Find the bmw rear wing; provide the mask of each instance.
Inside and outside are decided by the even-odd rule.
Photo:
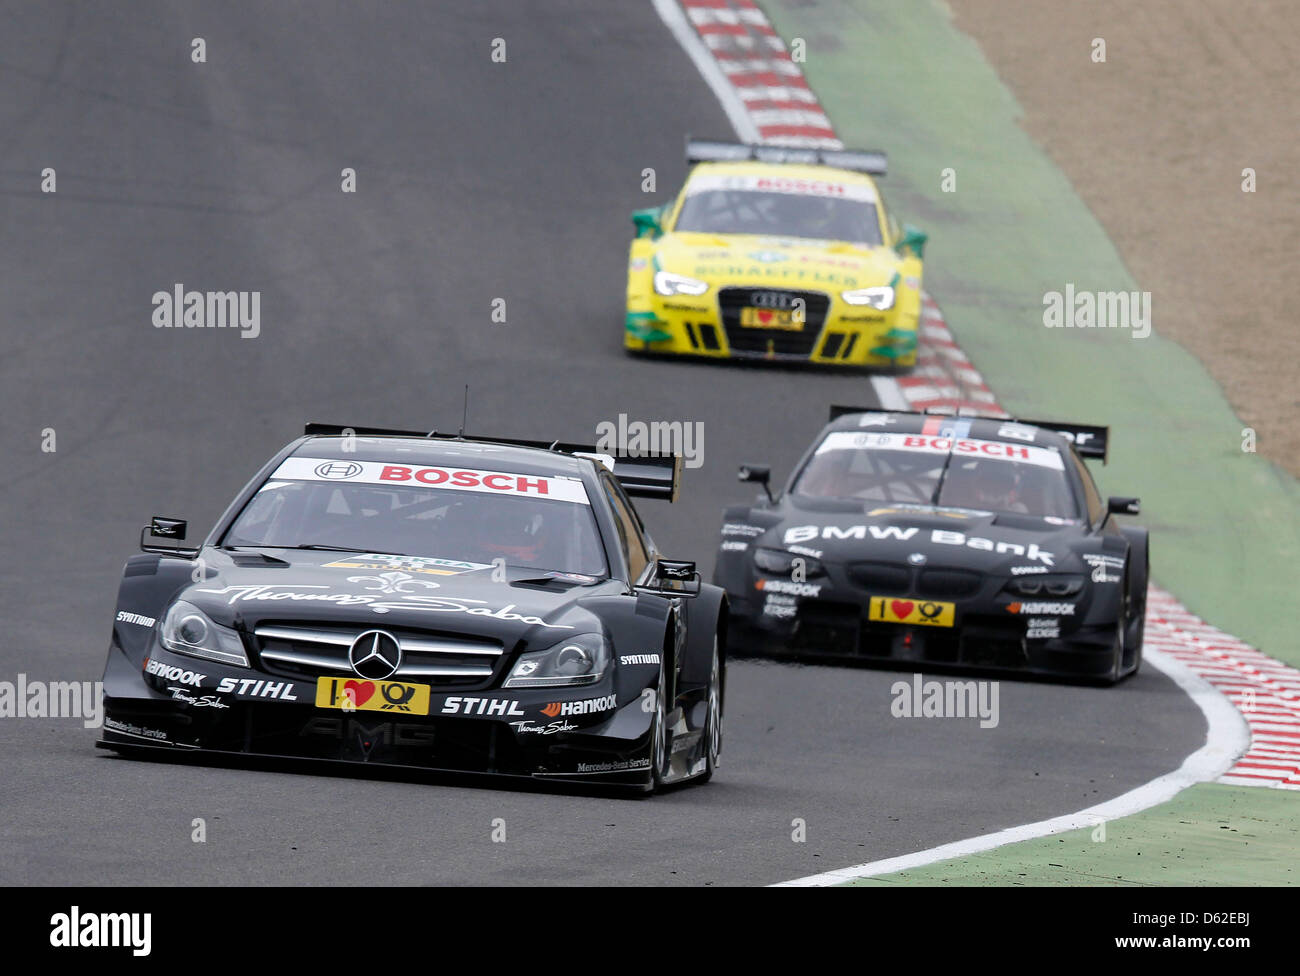
[[[1107,459],[1109,432],[1109,427],[1039,420],[1017,420],[1018,423],[1050,430],[1062,435],[1072,442],[1078,455],[1087,458],[1099,458],[1104,465]]]
[[[1101,426],[963,413],[959,415],[976,419],[987,419],[1041,428],[1060,434],[1072,442],[1077,453],[1082,457],[1100,459],[1104,465],[1107,459],[1109,432],[1108,426]],[[832,422],[845,415],[861,413],[873,413],[908,414],[933,416],[930,412],[887,410],[877,407],[853,407],[841,405],[831,405],[828,422]]]
[[[609,469],[628,496],[665,500],[671,502],[677,499],[683,460],[682,456],[673,454],[610,454],[595,447],[555,441],[538,441],[492,437],[478,437],[432,431],[417,431],[370,427],[307,423],[303,434],[317,436],[408,437],[454,441],[461,440],[551,451],[593,460]]]
[[[886,175],[887,157],[882,150],[839,150],[733,143],[709,140],[696,140],[688,137],[686,147],[687,162],[690,166],[700,162],[751,161],[774,163],[824,165],[879,176]]]

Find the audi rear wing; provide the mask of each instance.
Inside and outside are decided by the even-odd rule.
[[[892,414],[923,416],[946,415],[971,419],[996,420],[1005,423],[1015,423],[1051,431],[1061,435],[1072,442],[1077,453],[1082,457],[1100,459],[1104,465],[1107,459],[1109,435],[1109,427],[1072,423],[1025,419],[978,414],[938,414],[930,412],[891,410],[885,410],[879,407],[853,407],[841,405],[832,405],[829,410],[828,422],[833,422],[843,416],[857,413]]]
[[[593,460],[609,469],[626,494],[633,497],[652,498],[674,502],[677,498],[683,461],[681,455],[669,454],[644,455],[614,454],[600,451],[597,447],[556,441],[539,441],[494,437],[465,436],[434,431],[418,431],[371,427],[307,423],[303,434],[315,436],[406,437],[444,441],[463,441],[544,450]]]
[[[836,150],[770,145],[743,144],[711,140],[696,140],[688,137],[686,147],[688,165],[704,162],[753,161],[774,163],[822,165],[879,176],[886,176],[887,156],[882,150]]]

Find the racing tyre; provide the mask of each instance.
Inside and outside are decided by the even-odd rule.
[[[1127,673],[1131,675],[1137,674],[1141,667],[1145,624],[1145,607],[1134,610],[1134,617],[1127,626],[1124,644],[1130,656],[1130,660],[1126,662]]]
[[[1144,565],[1137,584],[1140,589],[1135,593],[1130,593],[1129,608],[1132,619],[1129,622],[1125,639],[1126,647],[1131,656],[1131,661],[1126,663],[1129,667],[1129,674],[1137,674],[1142,664],[1143,647],[1145,626],[1148,567]],[[1144,563],[1148,559],[1145,548],[1143,554]]]
[[[707,710],[705,727],[703,731],[706,765],[705,771],[695,780],[699,783],[705,783],[710,780],[718,764],[722,744],[721,705],[721,677],[720,660],[717,634],[714,638],[711,668],[707,694]]]
[[[664,785],[669,757],[667,738],[666,683],[664,666],[661,662],[658,682],[655,693],[655,711],[652,728],[650,761],[652,781],[652,792],[658,792]]]
[[[1115,627],[1115,637],[1111,669],[1105,680],[1108,685],[1117,684],[1126,674],[1127,658],[1126,639],[1130,616],[1129,581],[1127,571],[1122,582],[1123,593]]]
[[[1117,624],[1115,640],[1112,656],[1112,664],[1111,669],[1105,680],[1107,684],[1113,685],[1121,681],[1125,674],[1125,626],[1122,620]]]

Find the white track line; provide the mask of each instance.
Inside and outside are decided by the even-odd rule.
[[[858,879],[909,870],[945,860],[979,853],[1009,844],[1078,829],[1095,827],[1100,823],[1135,814],[1166,801],[1191,785],[1213,780],[1223,775],[1250,744],[1250,731],[1241,714],[1220,691],[1172,656],[1148,647],[1143,659],[1167,675],[1192,698],[1206,717],[1208,727],[1205,745],[1187,757],[1179,768],[1115,798],[1079,812],[952,843],[913,853],[788,881],[773,886],[813,887],[835,885]]]
[[[906,411],[910,409],[910,405],[895,377],[881,375],[872,375],[870,379],[881,409],[891,411]]]

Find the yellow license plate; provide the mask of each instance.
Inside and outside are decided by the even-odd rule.
[[[804,326],[804,315],[796,310],[781,310],[763,309],[752,307],[743,307],[741,311],[741,327],[763,329],[774,329],[790,331],[801,331]]]
[[[869,619],[875,621],[915,625],[950,627],[954,626],[955,607],[954,603],[892,598],[887,597],[870,597]]]
[[[319,708],[341,709],[346,711],[367,710],[416,715],[429,715],[431,686],[389,681],[374,681],[356,678],[322,677],[318,679],[315,705]]]

